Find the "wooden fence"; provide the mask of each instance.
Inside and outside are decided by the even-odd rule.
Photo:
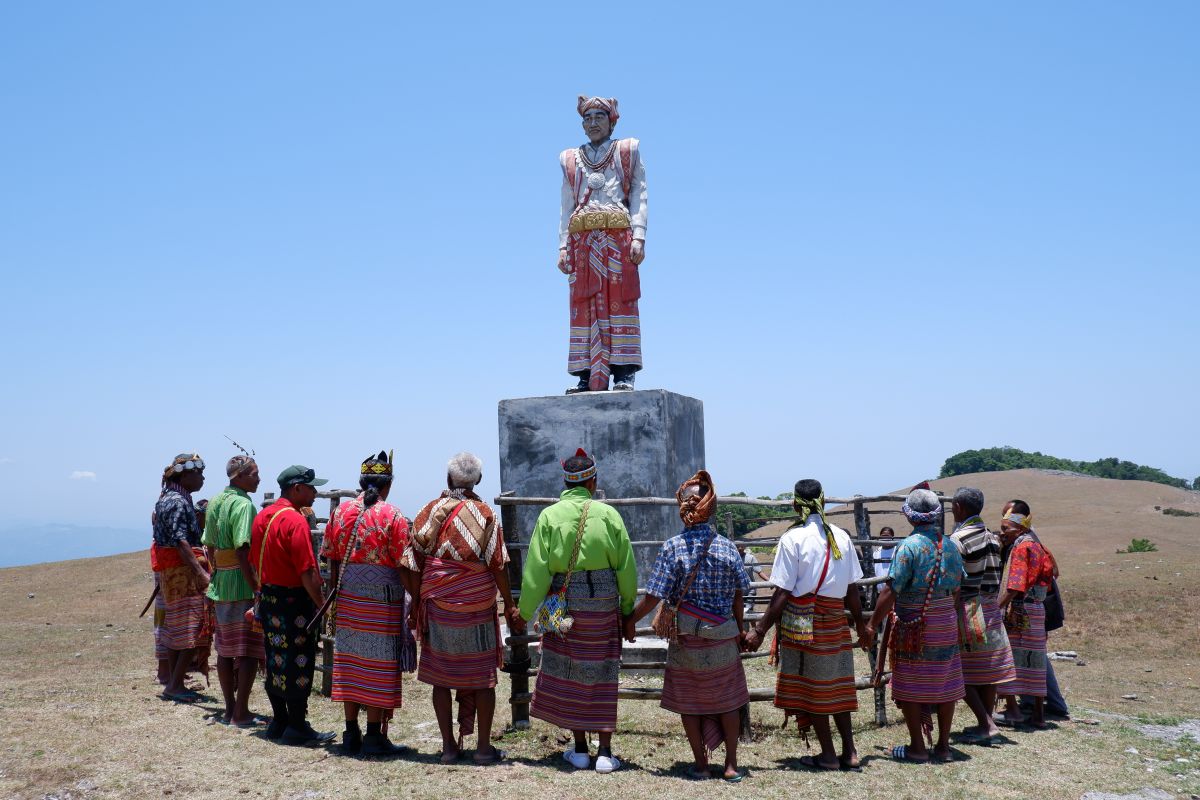
[[[901,513],[896,509],[868,509],[868,503],[904,503],[905,495],[856,496],[848,498],[826,498],[826,506],[837,506],[825,516],[852,516],[854,524],[852,542],[856,546],[865,577],[855,583],[863,592],[863,610],[870,611],[876,594],[871,590],[886,579],[874,577],[873,549],[887,541],[872,535],[871,520],[874,515]],[[540,640],[539,634],[509,634],[505,640],[512,654],[501,669],[510,675],[512,722],[516,729],[529,727],[529,706],[532,696],[529,680],[532,673],[529,645]],[[559,501],[557,497],[518,497],[511,493],[503,493],[493,501],[500,509],[505,542],[510,554],[509,579],[513,587],[521,586],[523,554],[528,548],[517,528],[514,511],[517,506],[548,506]],[[329,517],[309,516],[314,552],[318,552],[325,525],[342,500],[358,496],[358,490],[339,489],[318,492],[318,498],[329,501]],[[334,643],[333,621],[327,618],[322,627],[320,663],[315,668],[322,673],[321,693],[327,697],[331,692]],[[858,691],[873,690],[876,724],[887,725],[886,685],[891,675],[885,672],[880,686],[872,686],[869,675],[855,677]],[[791,501],[728,496],[717,498],[718,507],[737,505],[773,508],[791,508]],[[653,505],[676,506],[676,498],[643,497],[639,498],[603,498],[605,503],[616,507]],[[757,547],[778,545],[779,538],[752,539],[736,536],[736,520],[731,512],[726,512],[723,519],[726,534],[737,542]],[[661,688],[620,688],[617,697],[623,700],[657,700],[661,698]],[[665,661],[621,664],[621,670],[660,671],[665,668]],[[774,688],[751,688],[750,702],[774,700]],[[637,549],[660,548],[663,540],[635,540],[630,543]],[[880,654],[878,641],[868,652],[869,665],[873,673]],[[771,522],[797,518],[788,515],[759,518],[755,521]],[[751,582],[751,588],[773,590],[773,583]],[[760,612],[744,614],[744,621],[753,622],[763,618]],[[638,636],[654,636],[652,627],[637,628]],[[765,657],[767,652],[741,654],[743,660]],[[764,605],[770,602],[770,594],[753,599],[752,603]],[[265,493],[263,507],[274,502],[274,493]],[[743,723],[748,725],[748,714],[743,713]],[[940,497],[944,506],[951,498]],[[639,587],[638,594],[643,596],[645,588]],[[514,597],[519,596],[519,589],[513,589]]]

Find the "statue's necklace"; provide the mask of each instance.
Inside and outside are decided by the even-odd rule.
[[[586,170],[590,173],[587,178],[588,186],[594,190],[604,186],[605,180],[601,173],[612,163],[616,148],[617,142],[613,140],[602,158],[593,163],[587,156],[584,147],[578,148],[578,155]]]

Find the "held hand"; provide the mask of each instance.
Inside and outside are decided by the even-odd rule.
[[[861,620],[856,623],[856,630],[860,646],[865,650],[870,648],[866,643],[868,638],[866,627],[866,623]]]
[[[630,253],[630,259],[634,265],[640,265],[644,259],[644,240],[636,239],[632,241]]]
[[[868,650],[873,646],[876,635],[876,630],[872,624],[866,623],[863,627],[862,631],[859,635],[860,640],[859,643],[863,650]]]
[[[623,627],[624,639],[632,644],[636,641],[636,624],[632,617],[628,617],[624,620]]]
[[[406,623],[411,631],[417,632],[419,627],[419,603],[413,603],[410,607],[407,617]]]
[[[573,271],[571,266],[567,248],[561,248],[559,251],[557,266],[560,272],[566,275],[570,274]]]
[[[196,585],[201,592],[205,592],[208,588],[210,584],[210,576],[202,570],[197,574],[196,581]]]
[[[762,637],[755,628],[745,634],[745,646],[747,652],[755,652],[761,647],[762,641]]]
[[[505,612],[506,619],[510,632],[516,634],[525,632],[526,628],[526,622],[520,615],[518,607],[508,607]]]

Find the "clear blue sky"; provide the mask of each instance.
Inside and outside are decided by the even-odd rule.
[[[0,256],[5,380],[0,395],[0,519],[146,528],[162,466],[178,451],[195,448],[217,467],[233,452],[223,433],[257,448],[266,475],[302,461],[345,487],[368,452],[394,446],[401,462],[394,498],[409,515],[440,489],[446,457],[467,448],[486,459],[486,493],[498,491],[496,404],[502,398],[560,393],[566,386],[566,285],[555,269],[559,152],[583,140],[574,104],[578,92],[618,96],[623,114],[617,134],[640,137],[649,177],[650,217],[644,277],[645,388],[667,388],[705,401],[709,466],[721,490],[776,494],[802,475],[822,478],[831,494],[889,490],[935,474],[946,456],[963,449],[1007,444],[1073,458],[1122,457],[1190,478],[1200,474],[1197,359],[1200,249],[1200,7],[1194,3],[922,3],[678,5],[203,3],[7,3],[0,11]],[[214,469],[204,497],[224,485]]]

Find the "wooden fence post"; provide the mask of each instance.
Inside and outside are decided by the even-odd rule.
[[[854,502],[854,512],[856,539],[871,539],[870,512],[863,502]],[[876,687],[873,692],[876,724],[882,727],[887,725],[886,700],[886,687],[881,685]],[[874,546],[864,546],[860,561],[865,577],[874,577]],[[880,652],[880,643],[878,639],[868,651],[869,665],[873,675],[875,672],[879,657],[886,658],[887,654]],[[873,585],[869,594],[871,601],[866,605],[873,609],[878,595],[878,586]]]
[[[512,694],[510,701],[512,717],[512,725],[515,730],[527,730],[530,726],[528,700],[516,702],[517,697],[526,698],[530,697],[529,680],[531,663],[528,645],[524,640],[511,645],[511,657],[502,670],[509,674]],[[516,507],[509,505],[501,505],[500,509],[505,545],[520,543],[520,537],[516,523]],[[523,550],[514,548],[509,550],[510,558],[508,568],[510,585],[515,588],[520,588],[523,569]],[[516,633],[510,630],[509,635]]]

